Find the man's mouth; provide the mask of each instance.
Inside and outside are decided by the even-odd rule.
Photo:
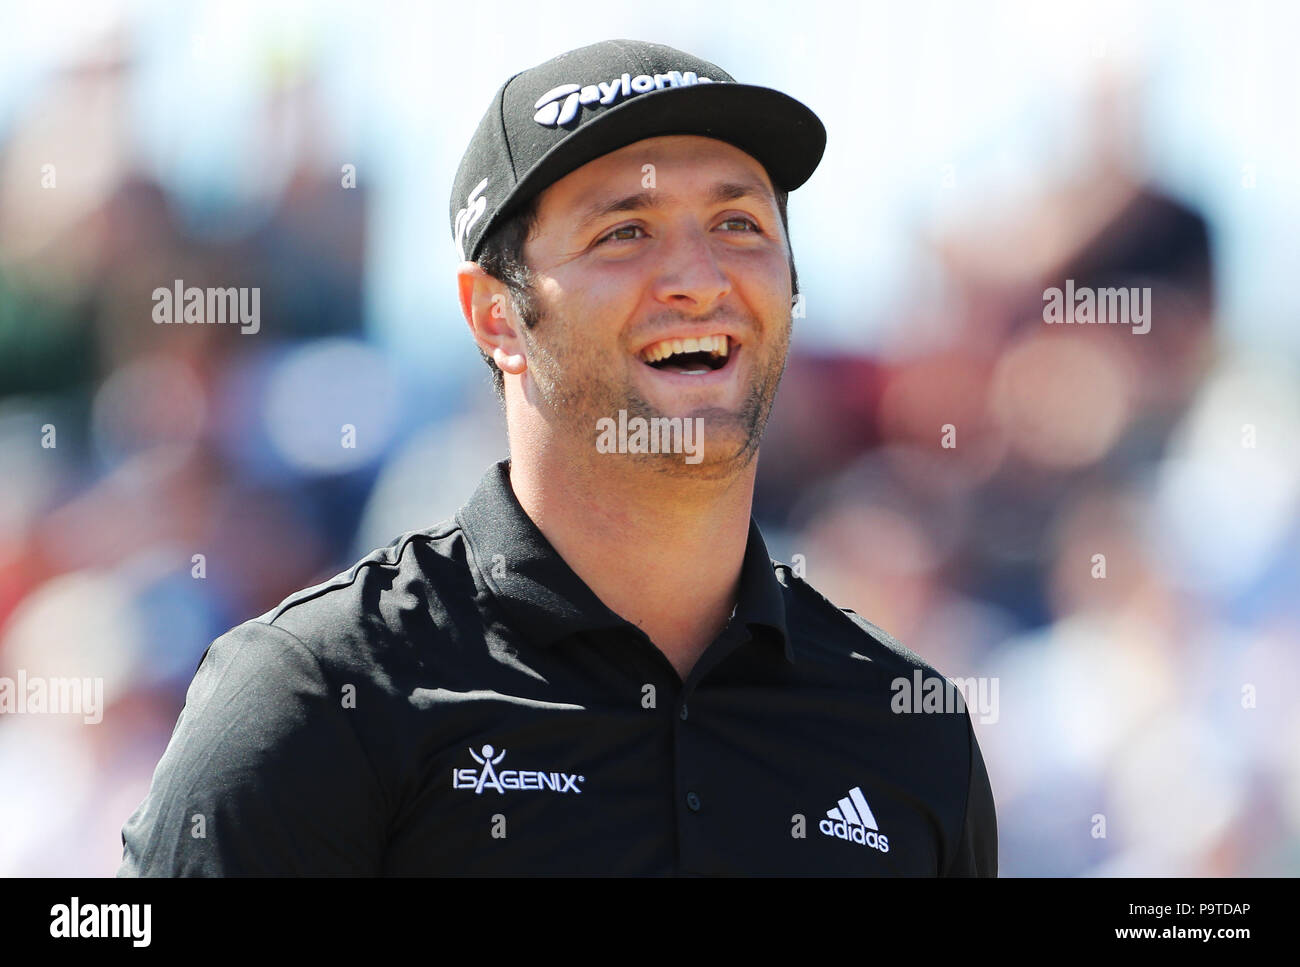
[[[685,375],[702,375],[722,369],[727,365],[732,347],[729,337],[724,333],[696,338],[678,339],[666,339],[652,344],[641,350],[640,357],[643,362],[657,370]]]

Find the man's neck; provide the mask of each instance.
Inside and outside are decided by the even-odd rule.
[[[518,454],[511,461],[510,485],[525,512],[578,577],[614,612],[640,628],[667,657],[684,681],[700,655],[727,624],[736,603],[751,514],[756,461],[727,480],[697,480],[613,463],[620,455],[601,455],[612,463],[606,467],[572,459],[553,449]]]

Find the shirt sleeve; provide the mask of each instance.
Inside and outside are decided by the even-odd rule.
[[[945,876],[979,876],[996,877],[998,873],[998,838],[995,806],[986,767],[967,711],[966,715],[970,756],[970,769],[965,817],[957,846]]]
[[[201,660],[175,728],[144,801],[122,828],[123,858],[117,876],[208,876],[274,874],[378,874],[382,865],[387,811],[381,786],[349,717],[358,714],[343,683],[331,682],[315,655],[294,634],[257,620],[244,623],[213,642]]]

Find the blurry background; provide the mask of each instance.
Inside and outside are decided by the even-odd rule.
[[[807,102],[830,131],[823,166],[790,200],[791,234],[806,310],[761,459],[756,511],[774,557],[800,560],[813,586],[888,630],[948,675],[997,678],[998,719],[976,724],[997,800],[1003,875],[1300,874],[1300,313],[1293,285],[1300,272],[1300,12],[1286,3],[853,3],[657,0],[632,10],[523,4],[41,3],[0,6],[0,674],[103,676],[107,710],[97,726],[70,715],[0,716],[0,875],[112,875],[120,859],[120,827],[142,799],[209,640],[398,536],[449,516],[506,447],[496,401],[456,304],[447,198],[457,161],[494,91],[510,75],[565,50],[615,36],[670,43]],[[184,284],[261,288],[261,331],[153,323],[153,289]],[[1064,284],[1152,288],[1152,328],[1044,325],[1043,290]],[[356,447],[340,446],[342,424],[356,426]],[[956,427],[956,448],[940,447],[943,425]]]

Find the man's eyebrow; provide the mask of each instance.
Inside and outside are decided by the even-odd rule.
[[[608,216],[619,212],[638,211],[654,207],[673,198],[654,189],[650,189],[611,200],[601,200],[586,208],[574,228],[579,231]],[[715,184],[706,200],[706,204],[715,204],[747,197],[754,197],[765,202],[771,199],[771,191],[758,181],[728,181]]]

